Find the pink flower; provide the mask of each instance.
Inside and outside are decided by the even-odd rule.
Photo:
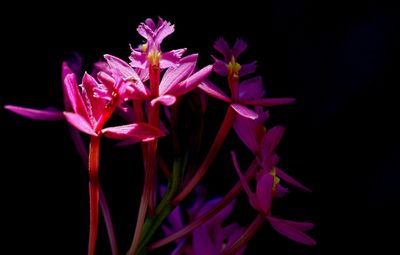
[[[254,194],[250,188],[238,165],[235,154],[232,152],[232,156],[235,168],[238,174],[242,185],[249,198],[249,201],[252,207],[258,211],[265,219],[269,221],[272,227],[279,233],[297,242],[309,245],[315,245],[316,243],[313,239],[304,233],[304,232],[313,228],[313,224],[308,222],[299,222],[291,221],[275,218],[271,216],[271,206],[273,199],[276,195],[277,186],[279,182],[274,172],[261,172],[260,176],[256,180],[256,191]]]
[[[178,63],[181,57],[186,50],[185,48],[183,49],[174,50],[164,53],[161,52],[161,43],[166,37],[174,32],[174,26],[169,22],[165,21],[160,17],[156,26],[152,19],[148,19],[143,23],[141,23],[137,29],[138,33],[145,38],[147,42],[141,45],[136,49],[131,48],[130,65],[136,68],[144,69],[148,68],[149,64],[149,58],[153,57],[158,58],[160,68],[163,69],[173,66]]]
[[[255,71],[255,62],[242,66],[238,63],[236,58],[246,49],[247,45],[240,39],[237,40],[235,45],[231,50],[224,39],[220,38],[215,42],[214,47],[225,56],[225,62],[215,59],[214,69],[217,73],[228,76],[228,81],[231,93],[231,97],[229,97],[215,85],[209,81],[202,82],[198,87],[211,96],[226,102],[240,115],[246,118],[253,119],[258,119],[258,114],[254,111],[247,106],[274,106],[292,103],[296,100],[292,98],[263,98],[264,92],[261,76],[257,76],[240,82],[239,77]]]

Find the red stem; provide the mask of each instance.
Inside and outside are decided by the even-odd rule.
[[[188,234],[198,227],[206,222],[222,210],[242,191],[242,186],[239,180],[234,186],[225,196],[222,200],[206,213],[200,217],[196,219],[182,229],[170,235],[165,238],[155,242],[148,247],[150,251],[158,248],[174,241]],[[257,160],[254,160],[247,170],[244,175],[247,181],[253,178],[258,166]]]
[[[175,198],[172,202],[173,205],[177,205],[190,193],[203,177],[214,160],[225,139],[229,132],[232,126],[236,116],[236,113],[230,106],[227,110],[225,117],[218,132],[214,141],[205,159],[194,176],[187,184],[183,189]]]
[[[99,181],[98,174],[99,158],[100,140],[100,136],[92,136],[91,139],[89,153],[89,191],[90,213],[90,221],[89,236],[88,255],[94,255],[95,253],[96,244],[98,228],[99,204]]]

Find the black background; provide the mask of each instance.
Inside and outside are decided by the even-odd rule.
[[[216,7],[216,3],[201,2],[171,3],[142,2],[122,3],[112,2],[87,4],[67,2],[54,4],[20,4],[4,10],[11,17],[2,16],[2,88],[0,105],[9,104],[37,107],[54,106],[62,110],[62,94],[60,76],[61,62],[74,50],[84,57],[86,70],[90,70],[90,64],[106,52],[126,59],[129,53],[129,43],[135,45],[142,42],[136,32],[137,25],[146,18],[160,16],[176,24],[176,32],[165,41],[165,49],[188,47],[189,53],[200,52],[200,65],[211,64],[212,44],[217,37],[223,36],[232,43],[237,36],[243,38],[251,45],[243,57],[244,61],[258,60],[258,73],[263,76],[269,97],[292,96],[298,100],[293,106],[273,109],[270,125],[282,124],[288,128],[279,150],[281,165],[289,173],[313,189],[312,195],[294,189],[289,197],[276,203],[276,215],[292,219],[313,221],[317,225],[311,234],[319,242],[315,248],[303,247],[277,235],[266,226],[249,245],[248,254],[320,254],[367,251],[375,249],[381,254],[398,250],[398,209],[400,190],[400,153],[398,114],[399,59],[398,52],[399,41],[398,6],[387,1],[275,1],[267,1],[264,6],[246,1],[241,3],[229,2]],[[26,251],[44,254],[86,254],[88,226],[87,176],[71,141],[64,122],[34,122],[9,113],[1,109],[2,146],[3,144],[1,175],[3,226],[8,254],[21,254]],[[139,153],[138,148],[114,149],[113,142],[104,140],[101,175],[116,225],[118,239],[123,253],[129,247],[141,190],[142,163],[130,156]],[[205,181],[211,196],[221,193],[229,187],[221,185],[224,175],[215,171],[227,171],[228,148],[224,147],[221,157]],[[254,214],[247,206],[245,196],[241,196],[235,215],[241,224],[248,224]],[[109,254],[104,227],[100,228],[99,254]],[[236,180],[233,170],[229,169],[227,183]],[[209,119],[214,123],[221,119]]]

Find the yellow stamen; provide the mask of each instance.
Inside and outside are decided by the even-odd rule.
[[[146,43],[144,44],[142,44],[141,47],[142,52],[146,52],[147,50],[148,44]]]
[[[228,64],[227,67],[229,76],[233,76],[234,78],[238,78],[239,76],[239,72],[241,67],[239,63],[238,64],[233,56],[231,60]]]

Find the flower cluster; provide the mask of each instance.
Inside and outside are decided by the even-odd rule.
[[[106,54],[103,60],[95,63],[92,72],[81,75],[82,59],[78,55],[62,64],[62,84],[64,95],[64,111],[50,108],[40,110],[11,105],[4,106],[8,110],[31,119],[52,121],[65,119],[70,128],[71,137],[88,170],[89,184],[90,224],[88,242],[88,255],[95,255],[98,231],[99,209],[102,210],[113,255],[119,254],[118,247],[109,210],[98,178],[101,137],[122,140],[124,145],[140,143],[144,165],[143,190],[138,210],[137,221],[131,246],[127,254],[144,254],[170,243],[176,243],[171,254],[244,254],[248,242],[265,222],[269,223],[277,232],[299,243],[314,245],[315,241],[305,233],[313,227],[311,223],[286,220],[272,216],[271,209],[274,200],[284,196],[288,193],[285,183],[307,191],[311,191],[279,168],[279,158],[275,151],[284,133],[284,127],[278,126],[267,128],[264,124],[269,116],[269,107],[294,103],[294,98],[266,98],[261,76],[254,75],[256,68],[256,61],[241,65],[238,59],[248,46],[242,39],[237,39],[232,49],[222,37],[214,43],[214,47],[224,58],[213,57],[215,63],[202,67],[197,67],[198,54],[185,55],[186,48],[164,51],[161,46],[164,39],[174,32],[174,25],[160,18],[155,22],[149,18],[138,26],[137,31],[145,40],[136,48],[131,47],[129,63],[117,57]],[[206,199],[207,188],[198,185],[212,164],[231,130],[235,131],[238,137],[255,157],[244,173],[240,168],[236,154],[232,148],[232,162],[228,162],[227,174],[237,173],[238,181],[224,197]],[[200,138],[204,130],[200,128],[189,134],[181,134],[182,124],[191,120],[182,120],[182,108],[187,106],[188,100],[194,107],[193,116],[205,123],[204,113],[207,103],[212,97],[227,104],[225,116],[204,159],[199,160],[193,156],[202,145]],[[226,223],[233,210],[237,196],[243,190],[247,193],[250,206],[254,209],[256,217],[249,226],[242,226],[234,222]],[[170,160],[165,160],[159,143],[164,141],[164,136],[170,136],[169,142],[175,156]],[[213,83],[209,75],[213,72],[226,78],[227,85]],[[126,124],[117,126],[108,126],[109,120],[114,115],[119,115]],[[197,194],[189,207],[183,202],[195,190]],[[81,136],[81,132],[90,136],[89,151]],[[162,230],[165,237],[155,241],[155,234]],[[255,180],[255,193],[249,183]],[[229,89],[230,94],[224,93],[225,87]],[[162,181],[167,180],[166,187]]]

